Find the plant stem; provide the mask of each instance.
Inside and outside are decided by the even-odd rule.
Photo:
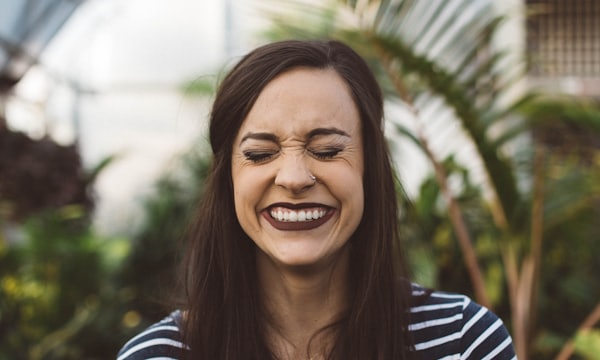
[[[582,323],[575,334],[591,329],[594,325],[600,321],[600,303],[598,303],[594,309],[586,318]],[[563,347],[560,352],[556,357],[555,360],[568,360],[572,354],[575,348],[574,345],[574,341],[570,339]]]
[[[483,277],[466,223],[462,214],[460,207],[452,194],[448,185],[447,175],[442,165],[436,158],[429,146],[422,129],[418,130],[417,137],[426,155],[432,164],[434,168],[436,179],[446,202],[448,207],[449,215],[462,251],[467,269],[470,276],[475,293],[476,300],[482,305],[491,309],[491,303],[488,296]],[[416,120],[418,121],[419,117],[418,109],[414,106],[414,102],[408,93],[403,81],[394,70],[392,62],[390,58],[383,51],[379,51],[379,56],[383,63],[384,67],[394,86],[398,95],[406,104]],[[422,123],[418,122],[419,128]]]

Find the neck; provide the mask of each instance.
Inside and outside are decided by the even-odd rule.
[[[348,249],[344,249],[338,257],[324,264],[299,267],[286,267],[275,264],[261,252],[257,252],[257,271],[263,302],[269,318],[268,331],[267,335],[277,353],[281,354],[282,358],[305,359],[309,349],[319,352],[327,348],[327,334],[317,332],[334,322],[347,307],[348,297],[348,262],[349,256]]]

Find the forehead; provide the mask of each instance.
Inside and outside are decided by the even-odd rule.
[[[240,129],[240,134],[249,131],[264,131],[276,133],[281,132],[285,134],[293,133],[298,134],[308,131],[316,127],[334,127],[342,129],[348,132],[356,133],[360,127],[360,119],[357,107],[347,84],[334,69],[326,69],[297,68],[284,73],[276,77],[262,90]]]

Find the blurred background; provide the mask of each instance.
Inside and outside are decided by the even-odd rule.
[[[212,97],[219,80],[242,55],[259,44],[286,38],[334,38],[347,42],[365,57],[378,77],[386,96],[386,131],[397,171],[404,252],[416,282],[440,289],[464,293],[496,311],[510,329],[520,359],[600,359],[600,347],[600,33],[600,3],[594,0],[454,0],[440,1],[390,0],[353,1],[303,0],[5,0],[0,3],[0,359],[112,359],[126,340],[173,309],[175,274],[184,229],[200,194],[209,159],[205,130]]]

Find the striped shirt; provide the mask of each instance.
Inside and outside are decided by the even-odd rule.
[[[411,314],[409,328],[414,340],[414,346],[418,358],[424,359],[455,360],[483,360],[517,360],[510,335],[500,319],[493,313],[462,295],[435,291],[428,295],[425,290],[419,287],[413,287],[413,296],[424,296],[422,301],[410,309]],[[157,360],[178,359],[177,355],[186,345],[182,343],[179,327],[181,320],[181,311],[175,311],[163,320],[151,326],[125,344],[118,354],[117,360]]]

